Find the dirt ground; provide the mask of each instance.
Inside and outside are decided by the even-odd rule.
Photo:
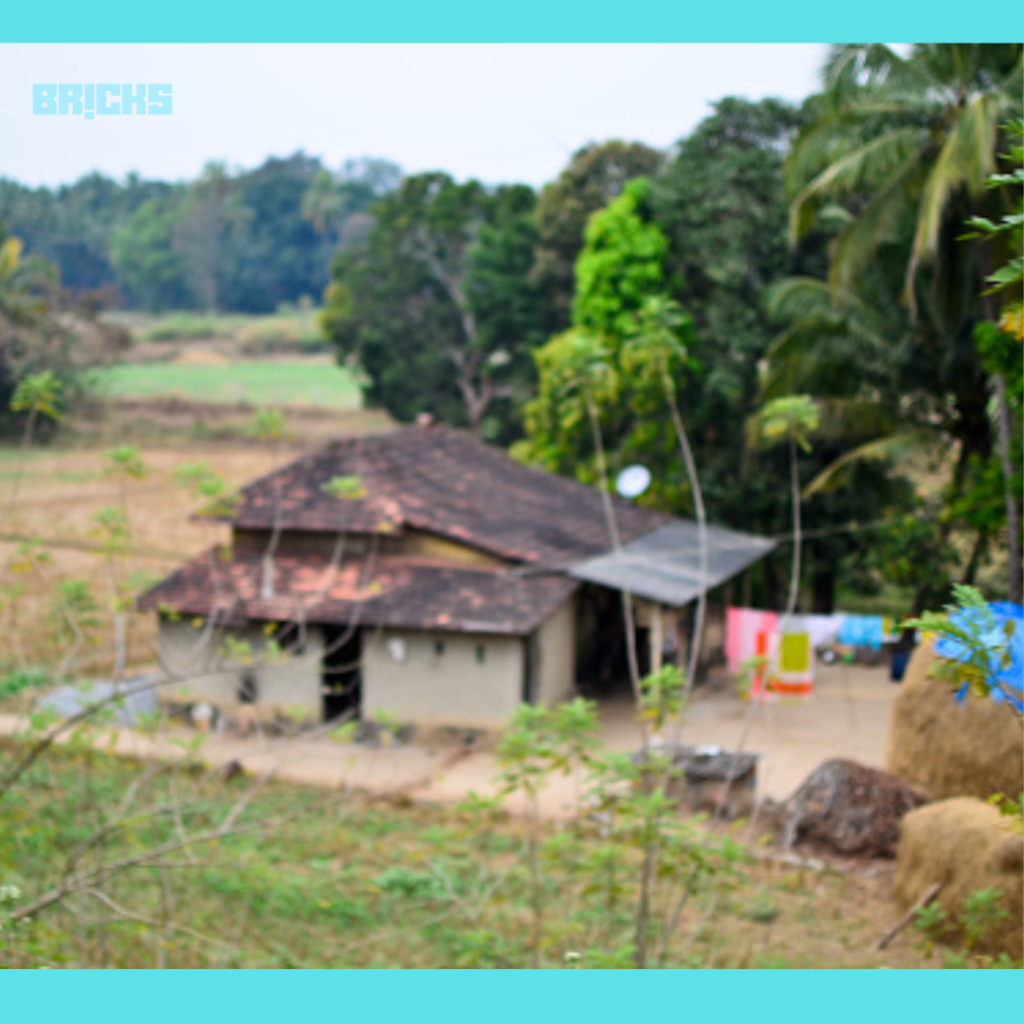
[[[681,732],[682,742],[735,749],[747,731],[743,749],[761,755],[758,768],[759,794],[779,800],[791,794],[818,765],[829,758],[842,757],[880,768],[884,767],[890,708],[900,688],[890,682],[888,666],[816,664],[815,692],[807,700],[779,700],[753,705],[739,698],[726,681],[697,690]],[[628,749],[635,741],[636,732],[628,699],[606,704],[602,711],[607,743],[615,749]]]
[[[890,705],[897,691],[884,668],[822,666],[815,695],[806,701],[748,704],[723,688],[698,691],[681,733],[682,742],[740,748],[759,754],[758,797],[782,801],[820,764],[831,757],[845,757],[883,768]],[[499,768],[493,752],[445,746],[410,745],[382,748],[337,743],[324,736],[293,738],[250,737],[211,734],[203,741],[202,758],[213,768],[236,762],[254,775],[270,774],[296,784],[364,790],[379,795],[403,794],[429,802],[456,803],[472,792],[493,792]],[[609,749],[628,751],[637,747],[639,736],[627,697],[601,706],[602,740]],[[154,740],[122,729],[115,744],[121,755],[144,758],[180,757],[175,732]],[[557,780],[542,794],[541,810],[554,819],[569,814],[575,795],[573,779]],[[13,715],[0,716],[0,733],[11,734],[21,727]]]
[[[747,703],[728,687],[711,686],[697,690],[679,736],[682,743],[716,746],[729,750],[741,749],[760,755],[758,767],[758,797],[779,801],[791,795],[812,771],[828,758],[843,757],[884,769],[890,706],[898,691],[885,667],[818,665],[815,695],[806,700]],[[442,800],[457,800],[470,791],[487,791],[497,767],[492,755],[480,752],[465,756],[422,788],[423,795]],[[601,703],[602,739],[607,748],[620,751],[636,750],[640,740],[630,698],[625,695]],[[568,779],[563,786],[555,785],[544,795],[544,809],[554,817],[565,813],[572,798],[572,782]],[[674,739],[669,730],[664,739]]]

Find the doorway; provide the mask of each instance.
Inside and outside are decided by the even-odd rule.
[[[605,700],[616,697],[633,697],[622,598],[618,592],[595,586],[586,586],[581,590],[578,604],[576,670],[576,679],[582,695],[592,699]],[[651,663],[649,629],[637,627],[635,631],[636,650],[639,673],[642,678],[649,672]]]
[[[358,720],[361,714],[362,666],[362,633],[361,629],[344,626],[323,626],[324,650],[322,665],[322,708],[324,721],[331,721],[343,716]]]

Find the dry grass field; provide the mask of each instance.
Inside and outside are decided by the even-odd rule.
[[[102,431],[87,447],[35,449],[29,452],[19,471],[20,453],[12,447],[0,449],[0,586],[3,590],[0,612],[0,667],[5,671],[21,665],[51,667],[54,659],[52,608],[54,590],[63,580],[89,580],[107,627],[96,630],[100,641],[84,650],[75,668],[101,676],[112,671],[112,614],[107,606],[108,572],[94,518],[105,508],[119,505],[122,499],[121,484],[104,473],[109,463],[104,454],[114,444],[136,443],[147,466],[144,479],[128,481],[124,494],[131,534],[129,553],[118,562],[117,573],[124,579],[158,578],[210,545],[229,539],[225,526],[189,519],[199,501],[174,481],[176,469],[191,463],[207,462],[232,486],[241,485],[291,459],[311,445],[337,434],[386,428],[387,419],[371,414],[290,418],[297,439],[275,446],[240,438],[219,442],[168,442],[180,428],[174,409],[166,413],[166,430],[130,431],[130,413],[123,408],[106,413]],[[132,616],[129,629],[129,668],[138,669],[152,662],[153,616]],[[45,551],[44,562],[28,572],[20,555],[26,542],[38,542]],[[251,420],[251,411],[242,410],[237,417],[238,429]],[[179,410],[179,420],[191,416],[194,410]],[[17,483],[16,504],[10,506]]]

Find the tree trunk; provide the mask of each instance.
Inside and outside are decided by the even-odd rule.
[[[825,565],[820,565],[815,568],[813,575],[813,613],[827,615],[834,612],[836,575],[831,566]]]
[[[800,577],[801,539],[801,502],[797,454],[795,438],[791,436],[789,442],[791,470],[791,482],[793,525],[793,548],[792,571],[789,596],[786,608],[785,619],[790,618],[795,612],[798,600]]]
[[[992,378],[997,402],[997,433],[999,458],[1004,480],[1004,489],[1007,521],[1009,564],[1008,597],[1010,601],[1021,604],[1024,581],[1022,577],[1022,558],[1020,532],[1021,524],[1019,502],[1012,485],[1013,471],[1010,449],[1011,432],[1010,413],[1007,398],[1005,381],[1001,374],[995,373]]]
[[[698,669],[706,615],[707,595],[708,561],[709,557],[706,513],[701,486],[690,441],[675,396],[675,391],[667,369],[663,368],[663,387],[671,412],[691,490],[698,530],[700,556],[699,565],[699,582],[701,589],[697,602],[696,617],[690,637],[690,646],[686,669],[685,692],[687,698],[694,685]],[[676,744],[682,720],[680,716],[677,731]]]
[[[974,585],[977,572],[980,566],[982,557],[984,553],[986,545],[986,538],[984,533],[979,530],[967,565],[963,574],[962,583],[966,585]]]
[[[1010,601],[1021,604],[1024,581],[1022,574],[1021,530],[1021,515],[1019,499],[1013,488],[1013,467],[1011,453],[1011,421],[1005,380],[999,372],[990,375],[997,405],[997,443],[998,455],[1004,479],[1004,493],[1007,521],[1009,566],[1008,597]],[[995,324],[999,321],[994,297],[990,292],[984,299],[986,318]],[[979,247],[981,270],[987,280],[990,276],[989,260],[983,247]]]

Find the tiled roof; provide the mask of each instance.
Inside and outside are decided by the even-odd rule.
[[[607,551],[611,546],[600,494],[594,488],[517,463],[501,451],[446,427],[412,427],[381,435],[340,440],[244,487],[230,520],[241,528],[271,528],[276,516],[285,530],[389,532],[407,527],[436,534],[513,561],[554,565],[569,563]],[[623,543],[640,536],[667,522],[667,516],[613,498]],[[332,497],[323,488],[336,477],[358,478],[351,497]]]
[[[460,566],[404,556],[352,559],[333,569],[328,555],[277,556],[273,560],[273,591],[265,593],[261,555],[244,555],[225,561],[217,549],[212,549],[162,581],[139,600],[142,610],[170,608],[182,614],[208,616],[215,613],[227,624],[244,621],[301,621],[458,632],[528,635],[566,601],[579,584],[559,574],[516,571],[498,567]]]

